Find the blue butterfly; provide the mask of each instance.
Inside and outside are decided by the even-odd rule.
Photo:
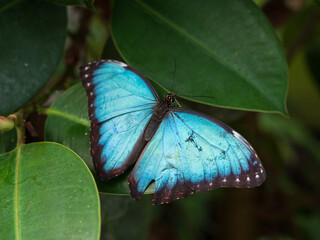
[[[256,153],[250,144],[238,133],[216,119],[194,111],[173,106],[175,95],[168,93],[162,101],[149,81],[133,68],[121,62],[110,60],[101,60],[88,63],[80,68],[80,75],[88,96],[89,108],[89,117],[91,121],[91,153],[96,173],[101,179],[106,181],[123,173],[127,168],[135,163],[134,167],[129,176],[129,185],[132,197],[138,200],[151,182],[155,181],[155,191],[152,203],[156,205],[170,202],[177,199],[186,197],[195,192],[209,190],[221,187],[234,187],[243,188],[259,186],[263,183],[266,177],[264,169]]]

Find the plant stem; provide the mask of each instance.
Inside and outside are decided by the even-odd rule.
[[[43,107],[39,105],[37,105],[37,112],[40,114],[44,115],[48,115],[48,108]]]
[[[21,111],[16,114],[16,117],[17,115],[15,127],[17,132],[17,146],[21,146],[20,145],[25,143],[25,128],[24,124],[23,111],[22,113]]]

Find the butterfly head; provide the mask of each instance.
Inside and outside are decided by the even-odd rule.
[[[165,95],[165,100],[168,104],[169,105],[170,105],[175,101],[176,95],[174,95],[170,93]]]

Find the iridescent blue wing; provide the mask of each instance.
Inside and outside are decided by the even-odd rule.
[[[256,153],[250,144],[239,134],[224,124],[210,117],[190,110],[174,108],[165,117],[154,137],[149,143],[134,168],[129,177],[129,184],[132,196],[136,199],[139,199],[149,184],[154,180],[156,187],[153,200],[153,204],[158,204],[167,203],[176,199],[185,197],[197,191],[203,191],[213,189],[220,187],[236,187],[241,188],[254,187],[262,184],[266,176],[262,165]]]
[[[156,105],[159,98],[151,84],[141,75],[132,68],[121,62],[101,60],[101,61],[90,62],[80,68],[80,77],[88,95],[89,117],[91,121],[91,153],[97,175],[103,180],[107,180],[124,172],[138,157],[139,145],[141,142],[143,130],[150,119],[152,115],[154,106]]]

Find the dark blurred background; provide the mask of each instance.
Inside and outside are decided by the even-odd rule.
[[[150,196],[146,196],[137,203],[128,196],[101,195],[102,217],[102,230],[101,239],[222,239],[256,239],[260,240],[277,239],[320,239],[320,125],[320,10],[318,1],[296,0],[256,0],[275,30],[283,45],[283,49],[287,58],[289,73],[289,85],[287,101],[289,117],[272,114],[259,113],[220,109],[182,101],[182,105],[190,107],[209,114],[225,122],[235,129],[251,142],[261,158],[267,173],[267,180],[263,185],[254,189],[221,189],[200,193],[164,206],[151,206]],[[94,59],[115,59],[120,58],[109,38],[111,30],[109,26],[111,10],[109,1],[96,0],[96,12],[76,7],[68,7],[69,21],[69,35],[63,60],[51,83],[61,89],[67,88],[79,80],[77,69],[79,64]],[[36,115],[30,115],[29,121],[39,121]],[[41,132],[41,124],[36,123],[32,126],[39,126],[38,132]]]

